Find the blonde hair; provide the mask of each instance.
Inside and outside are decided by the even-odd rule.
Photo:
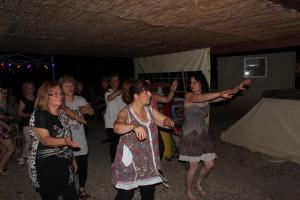
[[[58,82],[61,86],[65,84],[66,83],[70,82],[73,83],[74,87],[77,85],[77,81],[71,76],[70,75],[66,75],[62,77],[58,80]]]
[[[49,94],[50,90],[56,87],[62,88],[61,87],[57,82],[54,82],[46,81],[39,87],[36,100],[34,106],[36,108],[38,108],[47,111],[49,110],[48,104],[49,100]]]

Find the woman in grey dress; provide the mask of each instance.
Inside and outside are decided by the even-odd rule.
[[[208,85],[205,77],[201,71],[192,74],[190,81],[191,92],[189,92],[185,95],[184,104],[184,108],[185,120],[183,126],[183,132],[181,138],[179,150],[179,160],[189,162],[189,168],[186,177],[186,195],[189,200],[197,200],[196,196],[192,192],[193,187],[200,192],[204,196],[208,196],[200,186],[204,179],[210,172],[214,165],[214,159],[217,157],[214,150],[208,134],[209,116],[209,103],[214,102],[221,101],[232,98],[237,93],[245,89],[245,86],[250,85],[250,80],[245,80],[236,87],[232,89],[219,92],[208,93]],[[199,168],[199,161],[203,161],[203,167]],[[198,168],[200,170],[197,179],[196,176]]]

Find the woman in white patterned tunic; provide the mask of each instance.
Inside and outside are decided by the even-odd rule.
[[[191,75],[190,84],[191,91],[185,95],[184,106],[185,120],[183,126],[183,132],[180,143],[179,152],[179,160],[189,162],[189,168],[186,177],[186,193],[189,200],[197,200],[196,196],[192,192],[193,187],[200,192],[204,196],[208,195],[202,190],[201,184],[204,179],[209,173],[214,165],[214,159],[217,158],[208,134],[209,116],[209,103],[212,102],[222,101],[231,98],[240,91],[245,89],[243,88],[251,82],[248,80],[243,81],[240,85],[230,90],[221,91],[221,92],[208,93],[208,85],[205,77],[201,71]],[[200,169],[198,177],[196,178],[197,171],[199,167],[199,161],[203,161],[203,167]]]
[[[157,126],[166,127],[173,127],[174,123],[171,119],[160,113],[149,105],[151,94],[149,91],[147,83],[137,80],[136,79],[129,88],[129,93],[125,92],[124,94],[129,94],[129,105],[121,110],[115,123],[114,124],[114,132],[121,135],[119,142],[115,159],[113,165],[112,173],[113,177],[113,185],[117,188],[118,192],[115,200],[130,200],[133,198],[135,189],[139,188],[141,194],[142,200],[154,200],[155,184],[161,183],[163,181],[158,171],[160,168],[160,163],[158,145],[158,137]]]

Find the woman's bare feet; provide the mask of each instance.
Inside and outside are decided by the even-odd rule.
[[[196,189],[202,196],[207,197],[208,195],[203,189],[200,185],[198,185],[193,188]]]
[[[192,191],[186,191],[186,195],[188,200],[197,200],[196,196],[194,195]]]

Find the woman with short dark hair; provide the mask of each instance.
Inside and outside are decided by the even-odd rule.
[[[133,198],[135,189],[139,188],[143,200],[154,200],[155,185],[159,183],[163,182],[162,178],[159,173],[158,169],[160,169],[160,162],[158,146],[158,138],[157,125],[163,127],[173,127],[174,123],[171,119],[160,113],[149,105],[151,94],[149,91],[148,84],[145,82],[140,80],[136,80],[128,87],[128,92],[123,93],[123,95],[129,95],[124,99],[127,99],[129,103],[126,107],[121,110],[114,124],[114,133],[121,135],[117,149],[116,156],[114,161],[112,170],[113,178],[113,184],[118,190],[115,200],[130,200]]]

